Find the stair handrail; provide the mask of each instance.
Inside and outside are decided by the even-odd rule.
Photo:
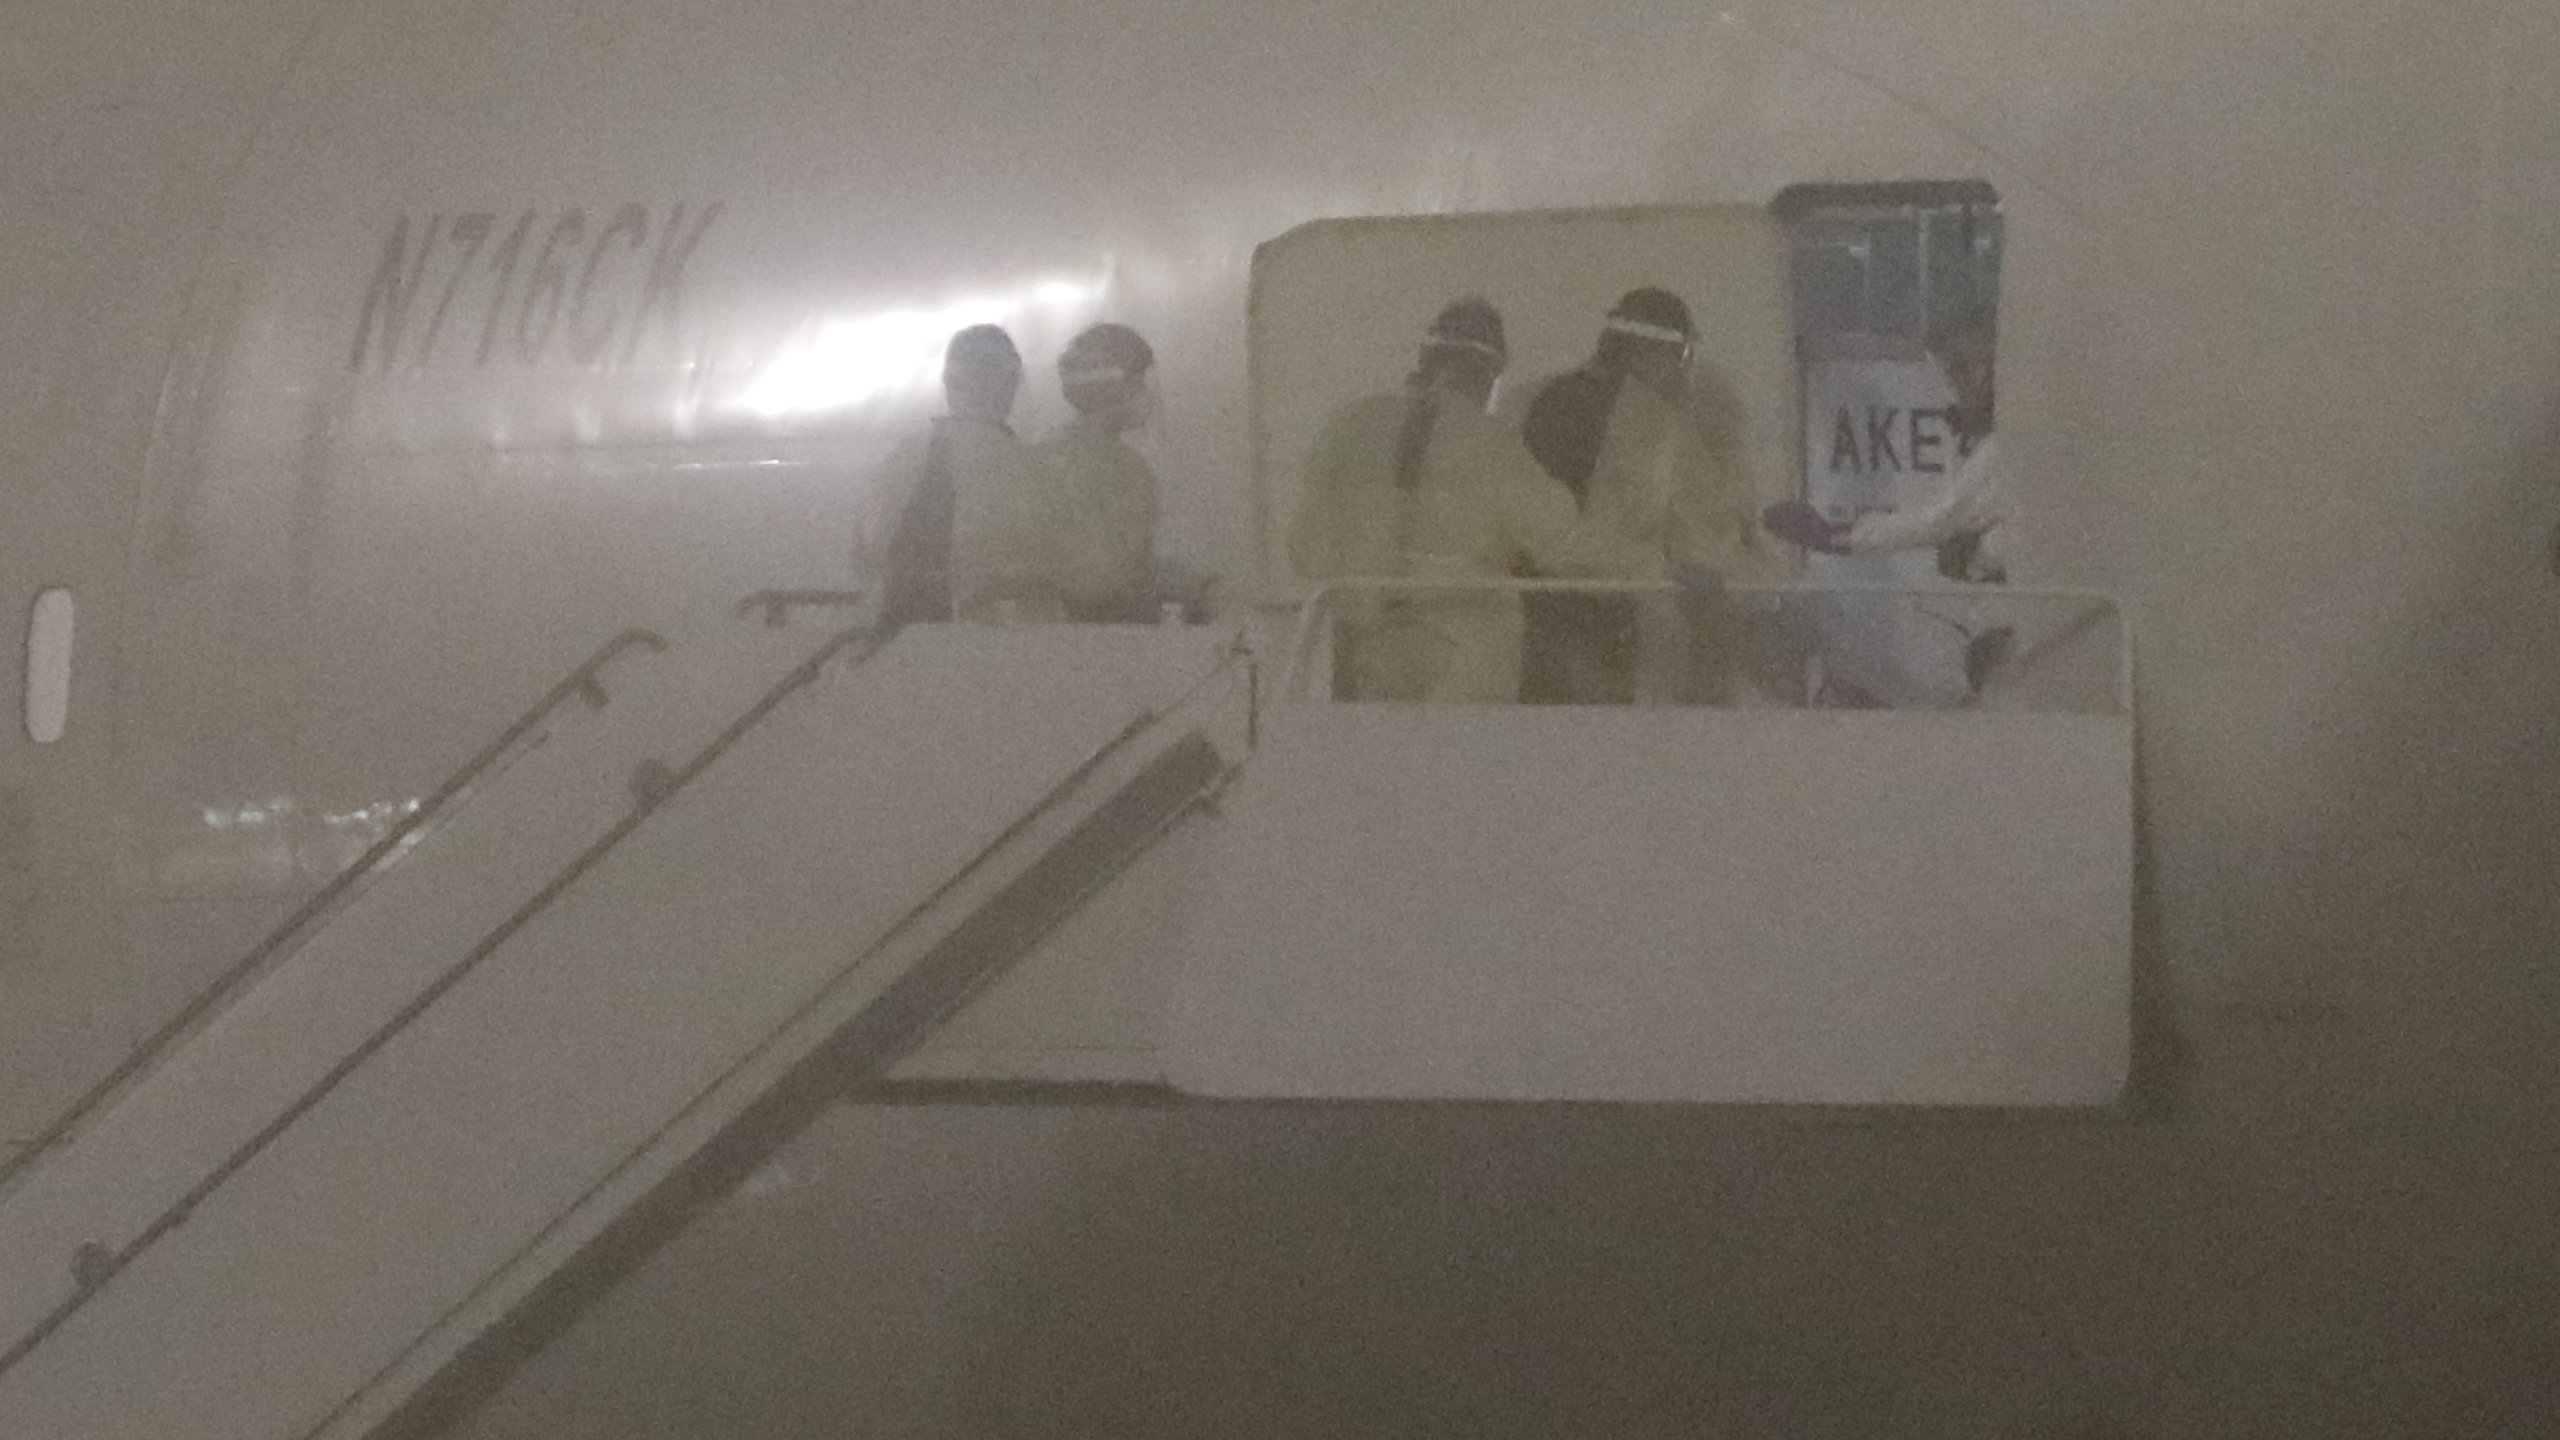
[[[653,629],[627,628],[594,651],[357,857],[138,1045],[113,1070],[89,1088],[36,1137],[10,1143],[17,1151],[0,1162],[0,1194],[40,1157],[63,1145],[82,1125],[218,1010],[257,973],[339,912],[369,882],[462,805],[498,765],[518,752],[557,710],[575,696],[599,711],[609,702],[601,677],[607,667],[633,649],[662,654],[671,643]]]
[[[496,950],[576,884],[662,806],[686,788],[791,697],[818,679],[839,656],[866,642],[870,647],[852,662],[857,667],[877,654],[894,632],[858,626],[837,633],[770,688],[679,769],[666,773],[634,796],[634,805],[566,868],[485,935],[469,951],[332,1066],[330,1070],[122,1247],[91,1240],[79,1247],[69,1262],[78,1288],[24,1336],[0,1351],[0,1376],[4,1376],[118,1276],[131,1263],[318,1104]]]
[[[995,838],[985,844],[924,900],[914,905],[821,989],[831,992],[844,978],[903,937],[956,890],[981,873],[1005,849],[1041,818],[1050,814],[1117,755],[1147,733],[1190,710],[1213,685],[1242,671],[1251,696],[1258,671],[1256,659],[1240,642],[1226,648],[1216,665],[1163,705],[1144,709],[1076,764]],[[857,628],[840,634],[769,695],[681,773],[688,780],[698,774],[774,707],[817,675],[823,666],[846,647],[867,639],[872,647],[852,661],[857,667],[877,655],[898,633],[897,626],[874,629]],[[559,1276],[580,1275],[556,1292],[594,1297],[635,1253],[629,1246],[653,1246],[664,1234],[636,1240],[627,1218],[579,1245],[543,1289],[559,1284]],[[724,1193],[743,1172],[730,1176],[725,1168],[732,1158],[716,1138],[695,1153],[660,1183],[684,1189],[710,1188],[702,1193]],[[441,1398],[418,1401],[414,1396],[372,1433],[401,1436],[443,1432],[448,1426],[440,1416]],[[491,1345],[511,1351],[525,1333],[515,1327],[526,1310],[542,1308],[546,1303],[528,1296],[512,1303],[494,1328],[483,1332],[472,1348]],[[1186,802],[1179,812],[1165,816],[1136,848],[1141,849],[1234,778],[1239,768],[1230,763]],[[937,1009],[914,1034],[907,1034],[884,1045],[883,1053],[901,1053],[917,1034],[928,1033],[944,1011]],[[654,1199],[645,1199],[637,1209],[640,1229],[660,1224],[668,1217],[653,1210]],[[824,1044],[795,1064],[833,1074]],[[740,1058],[706,1088],[713,1089],[729,1084],[753,1059]],[[583,1206],[629,1163],[616,1164],[609,1177],[598,1181],[572,1205]],[[825,998],[813,998],[776,1030],[799,1025]],[[1108,876],[1090,882],[1064,907],[1071,910],[1108,880]],[[492,1273],[502,1273],[523,1261],[531,1246],[508,1255]],[[111,1279],[110,1266],[130,1257],[100,1257],[101,1275]],[[550,901],[547,897],[528,907],[520,919],[528,919]],[[0,1352],[0,1372],[4,1372],[16,1357]],[[1049,929],[1023,936],[1023,944],[1033,943]],[[663,1128],[643,1145],[655,1145],[668,1132]],[[739,1116],[732,1124],[755,1124],[754,1120]],[[776,1088],[789,1089],[795,1082],[785,1078]],[[551,1322],[552,1316],[532,1321],[538,1327]],[[456,1312],[449,1310],[439,1325],[450,1322]],[[675,1203],[689,1212],[691,1203],[680,1199]],[[1127,856],[1112,872],[1113,876],[1126,866]],[[841,1087],[823,1081],[831,1094]],[[643,816],[635,811],[634,824]],[[963,996],[952,1003],[966,1003]]]

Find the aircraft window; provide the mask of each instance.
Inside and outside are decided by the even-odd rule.
[[[1800,228],[1792,252],[1798,333],[1829,334],[1863,331],[1868,308],[1870,247],[1863,232],[1845,225],[1822,226],[1810,223]]]
[[[1772,205],[1790,232],[1793,307],[1797,331],[1814,359],[1871,356],[1878,342],[1928,343],[1997,309],[2004,231],[1995,189],[1981,181],[1924,181],[1881,184],[1811,184],[1789,187]]]
[[[1936,210],[1928,214],[1922,238],[1925,258],[1923,268],[1924,329],[1935,334],[1963,321],[1966,316],[1989,313],[1997,304],[2001,233],[1997,217],[1978,208]]]
[[[1929,275],[1925,273],[1932,259],[1923,243],[1923,230],[1914,217],[1899,217],[1896,223],[1873,225],[1867,233],[1871,256],[1867,270],[1868,321],[1874,333],[1887,334],[1917,332],[1926,330]]]
[[[66,727],[69,707],[75,605],[70,590],[58,587],[39,593],[30,612],[25,649],[24,688],[24,723],[30,739],[44,745],[60,739]]]

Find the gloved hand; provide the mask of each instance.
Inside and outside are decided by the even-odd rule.
[[[1965,670],[1969,691],[1978,696],[1989,678],[2014,654],[2016,647],[2016,634],[2013,626],[1997,625],[1972,636],[1966,648]]]
[[[1691,596],[1713,596],[1722,594],[1725,588],[1724,578],[1719,571],[1688,561],[1675,562],[1673,578]]]
[[[1848,525],[1827,519],[1809,505],[1798,499],[1768,506],[1761,516],[1764,527],[1780,539],[1807,549],[1829,554],[1846,554]]]
[[[1694,635],[1702,627],[1713,625],[1731,609],[1733,602],[1721,572],[1693,561],[1679,560],[1672,564],[1672,577],[1681,588],[1673,598],[1675,609]]]

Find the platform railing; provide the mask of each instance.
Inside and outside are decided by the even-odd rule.
[[[2133,650],[2119,601],[2105,593],[2075,589],[1948,585],[1928,587],[1686,586],[1673,582],[1475,578],[1362,578],[1328,582],[1306,600],[1289,644],[1277,693],[1283,700],[1386,701],[1433,698],[1432,676],[1403,674],[1382,693],[1363,693],[1356,667],[1334,667],[1334,649],[1401,635],[1422,637],[1402,671],[1430,670],[1431,639],[1456,636],[1497,660],[1510,645],[1524,680],[1518,693],[1476,685],[1469,701],[1717,707],[2132,714]]]

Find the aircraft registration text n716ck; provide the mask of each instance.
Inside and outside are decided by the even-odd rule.
[[[525,208],[510,223],[494,211],[396,215],[384,240],[355,328],[348,369],[388,373],[446,366],[539,368],[547,364],[618,369],[637,360],[654,332],[672,332],[679,318],[686,266],[726,206],[717,200],[702,204],[629,202],[610,210]]]

